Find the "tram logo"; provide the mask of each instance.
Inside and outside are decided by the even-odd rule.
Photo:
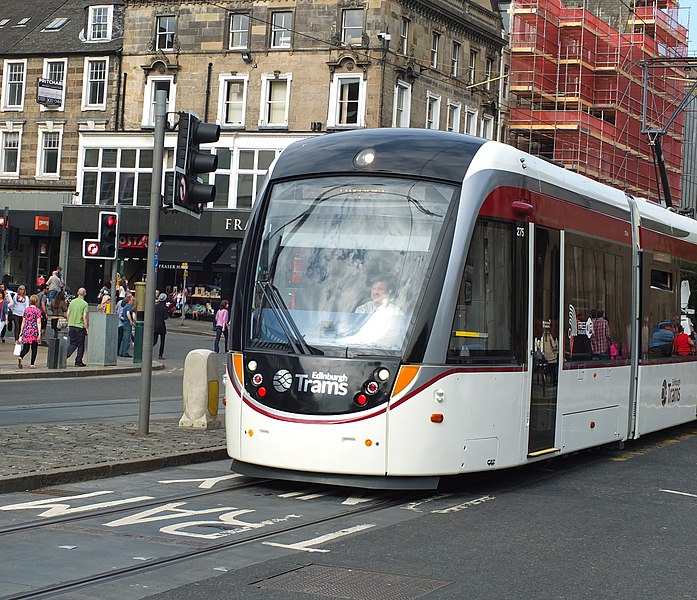
[[[345,374],[337,375],[320,371],[314,371],[310,374],[296,374],[297,384],[297,388],[299,392],[309,392],[317,394],[324,394],[340,396],[345,396],[348,392],[348,376]]]
[[[274,376],[272,381],[274,389],[278,392],[286,392],[291,388],[293,379],[292,374],[288,371],[283,369],[276,372]]]
[[[662,406],[669,404],[675,403],[680,401],[680,386],[681,382],[680,379],[673,379],[670,383],[664,379],[661,386],[661,402]]]

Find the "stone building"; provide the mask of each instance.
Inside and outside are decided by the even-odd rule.
[[[164,214],[160,220],[161,246],[158,252],[158,288],[168,290],[187,284],[198,295],[193,301],[210,306],[209,294],[231,294],[238,249],[254,197],[270,164],[289,143],[309,136],[363,127],[426,127],[473,133],[491,138],[500,135],[498,119],[500,107],[502,56],[506,42],[495,2],[465,0],[298,2],[293,0],[233,2],[181,2],[146,0],[126,0],[122,63],[118,86],[121,103],[117,131],[81,131],[77,186],[79,204],[66,207],[71,260],[79,255],[81,239],[93,233],[97,210],[116,201],[123,206],[121,269],[130,279],[140,279],[145,271],[146,250],[139,242],[147,232],[154,100],[156,90],[167,90],[169,120],[174,125],[179,111],[195,111],[203,120],[220,123],[223,135],[211,150],[218,154],[218,170],[212,178],[217,190],[216,199],[199,220],[179,214]],[[166,134],[165,168],[172,170],[176,131]],[[97,282],[102,266],[89,262],[82,279]]]
[[[7,206],[10,224],[19,228],[20,243],[18,248],[6,254],[3,272],[11,282],[34,286],[38,277],[49,275],[59,261],[62,207],[76,199],[78,155],[80,132],[114,130],[121,100],[117,90],[122,35],[123,7],[120,2],[107,5],[74,0],[58,2],[35,0],[3,2],[0,8],[0,80],[2,84],[0,96],[0,215]]]

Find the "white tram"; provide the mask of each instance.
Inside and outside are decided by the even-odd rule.
[[[269,172],[247,228],[232,307],[231,348],[226,379],[227,444],[233,470],[251,475],[374,487],[421,488],[436,486],[440,476],[511,467],[595,446],[621,442],[697,418],[697,356],[655,352],[655,331],[681,325],[690,333],[697,296],[697,222],[571,172],[506,145],[464,135],[425,130],[379,129],[327,135],[289,145]]]

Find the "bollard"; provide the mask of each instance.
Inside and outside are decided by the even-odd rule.
[[[144,322],[140,321],[136,321],[135,330],[133,346],[133,364],[141,364],[142,362],[143,335],[144,331]]]
[[[198,349],[190,352],[185,359],[183,383],[183,399],[184,413],[179,422],[179,427],[208,428],[216,428],[222,426],[218,417],[219,395],[219,368],[217,355],[211,350]]]
[[[51,337],[47,339],[48,344],[47,365],[47,369],[61,369],[66,367],[67,359],[68,335],[59,331],[57,337]]]

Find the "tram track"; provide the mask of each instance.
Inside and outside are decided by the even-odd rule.
[[[292,525],[284,526],[274,530],[249,535],[241,539],[231,539],[209,545],[205,547],[192,549],[169,556],[150,560],[147,563],[112,569],[80,578],[53,584],[36,589],[7,596],[0,597],[0,600],[19,600],[49,597],[90,587],[107,582],[118,580],[207,555],[257,542],[264,542],[285,534],[314,528],[321,525],[372,513],[391,508],[428,495],[422,492],[406,497],[402,495],[391,494],[387,497],[353,509]],[[220,529],[237,529],[237,527],[229,527],[221,523]]]

